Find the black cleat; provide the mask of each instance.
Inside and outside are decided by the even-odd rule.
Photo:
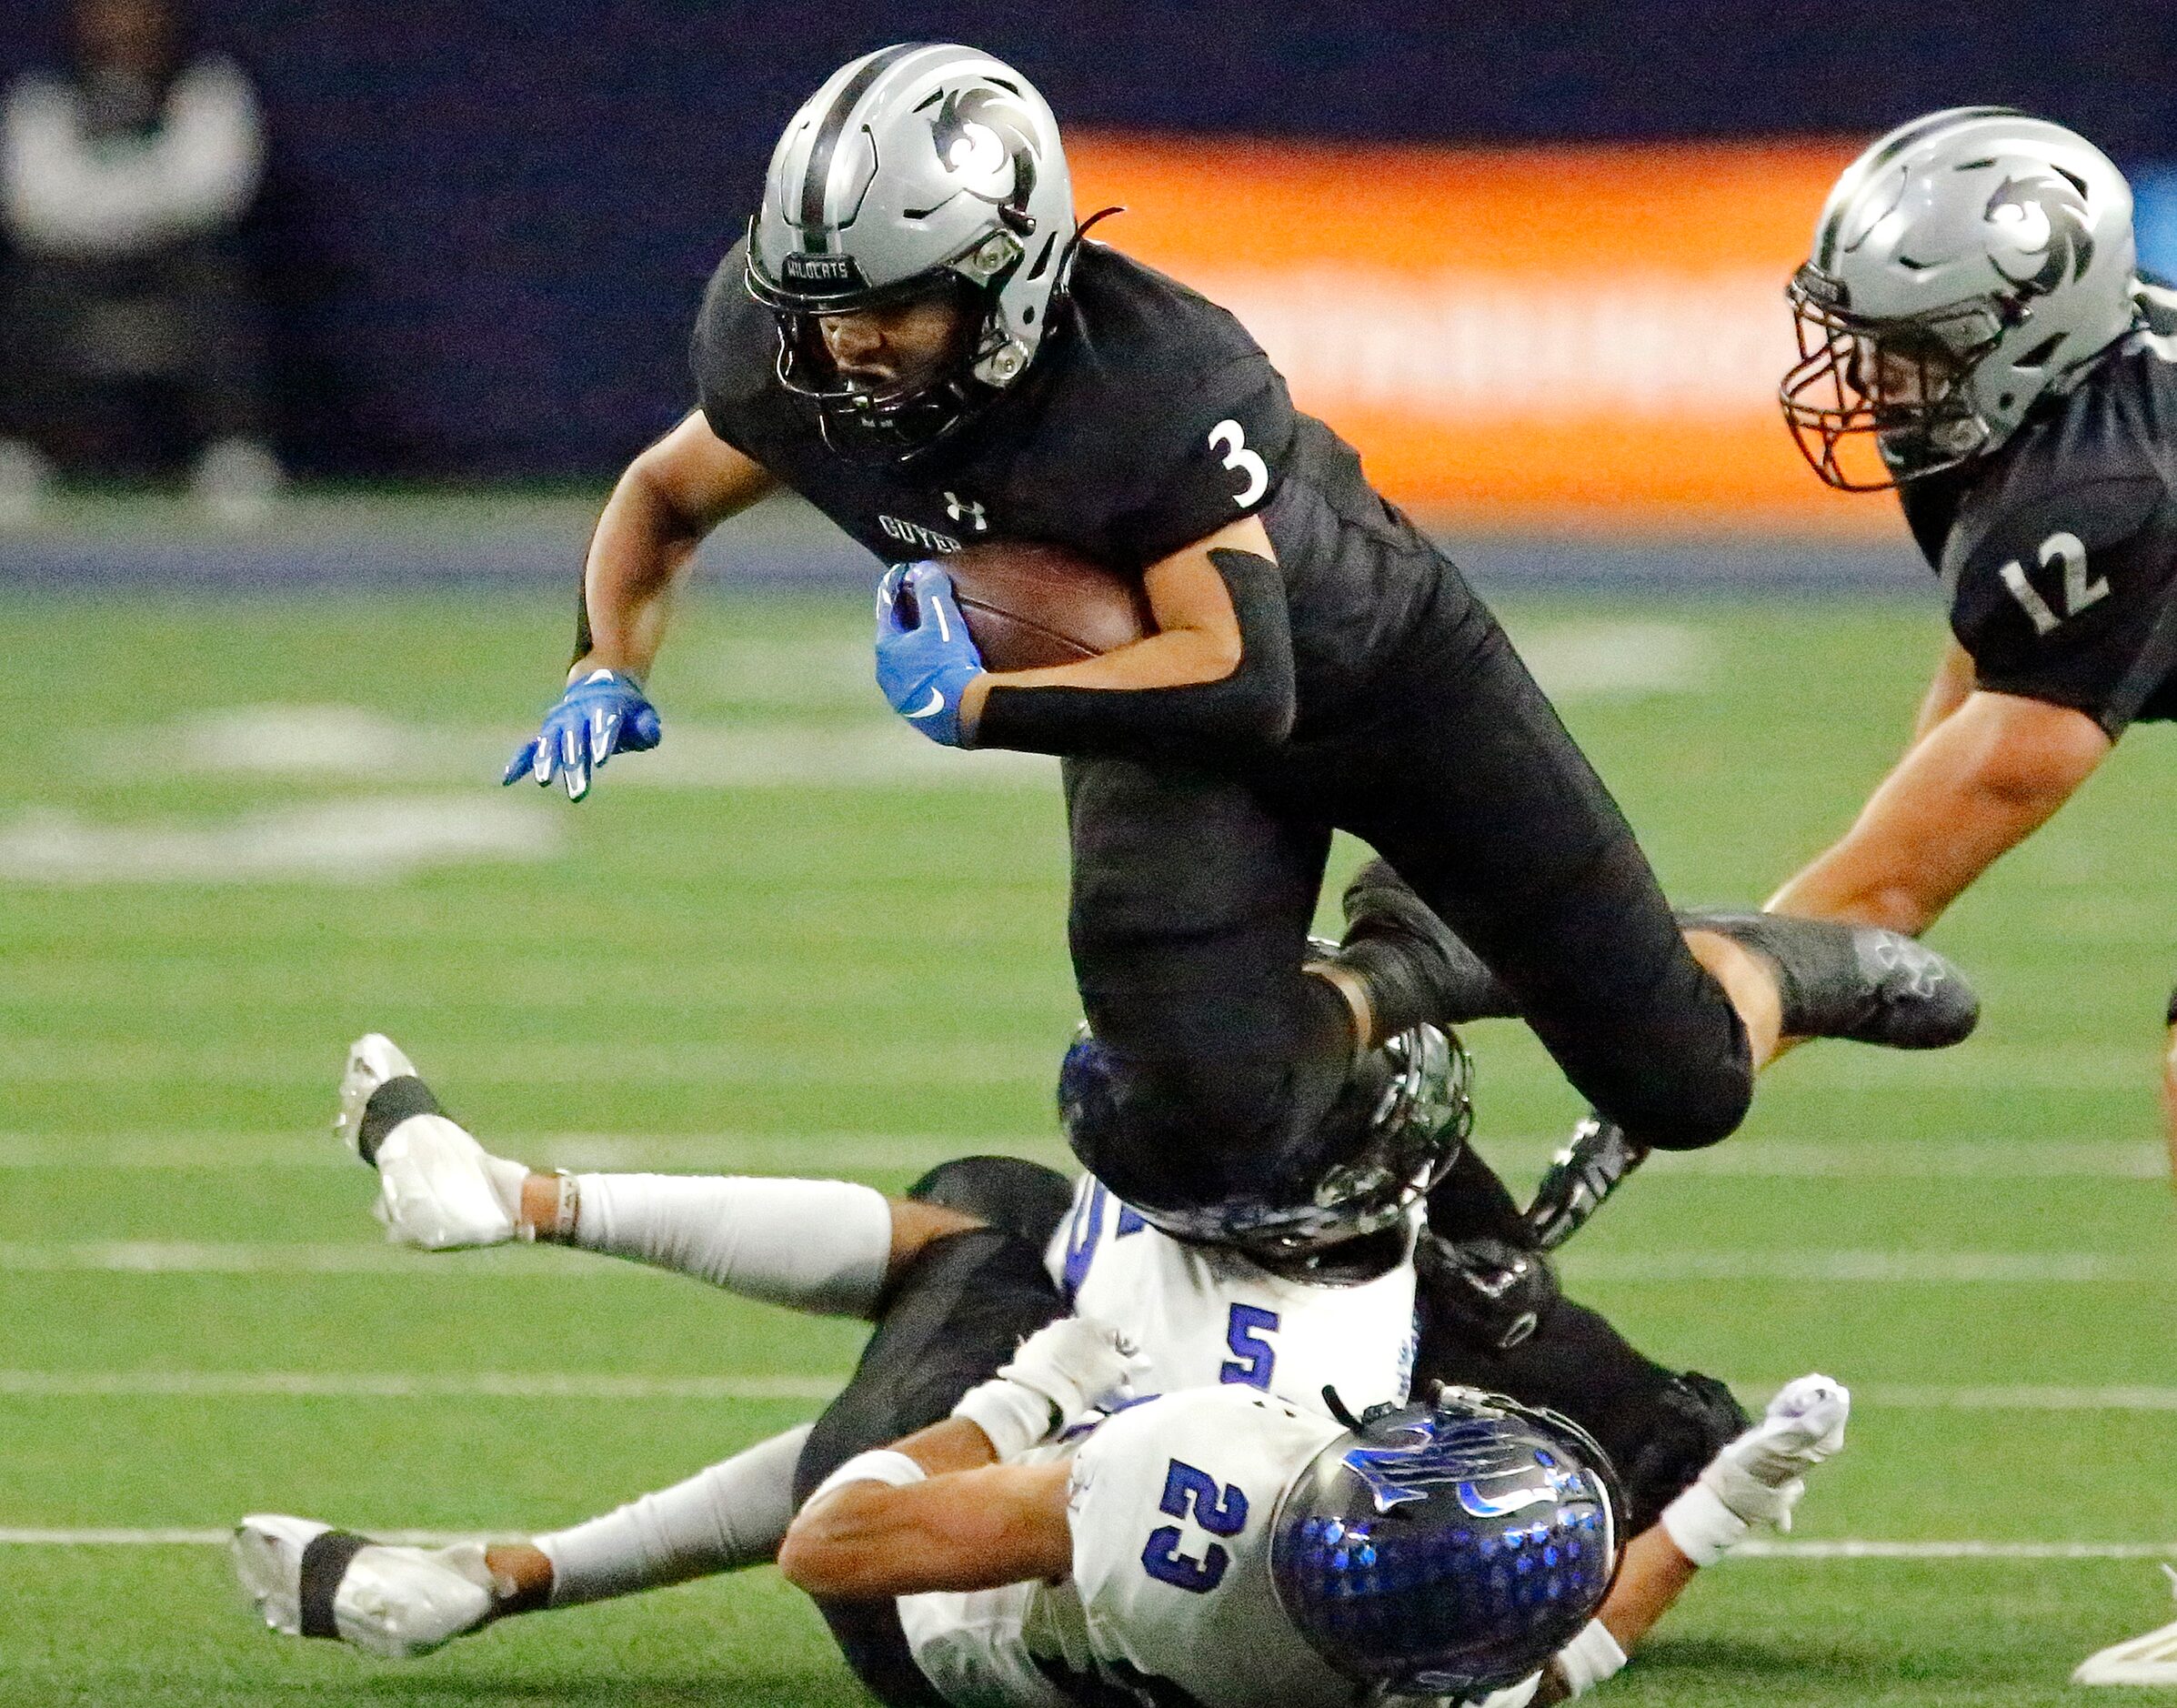
[[[1341,897],[1348,929],[1335,961],[1359,974],[1369,986],[1379,1031],[1388,1034],[1421,1021],[1455,1025],[1472,1020],[1516,1016],[1519,1010],[1510,992],[1479,957],[1430,909],[1385,860],[1376,857],[1361,866]]]
[[[1650,1149],[1630,1140],[1620,1126],[1592,1113],[1578,1124],[1566,1146],[1552,1159],[1523,1218],[1537,1245],[1544,1251],[1556,1250],[1584,1226],[1610,1194],[1646,1160]]]
[[[1960,1043],[1972,1033],[1979,1016],[1979,998],[1958,969],[1944,957],[1905,935],[1885,929],[1751,911],[1688,910],[1676,916],[1684,929],[1714,931],[1761,955],[1779,970],[1783,1034],[1789,1038],[1835,1037],[1904,1050],[1941,1049]]]

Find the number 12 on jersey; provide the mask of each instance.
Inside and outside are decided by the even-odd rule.
[[[2051,608],[2028,578],[2022,563],[2015,559],[2001,566],[1997,573],[2034,627],[2037,635],[2049,635],[2066,617],[2074,617],[2109,595],[2111,588],[2106,578],[2090,576],[2084,545],[2075,535],[2060,531],[2042,541],[2037,555],[2043,568],[2061,562],[2064,571],[2062,595],[2065,608],[2061,615]]]

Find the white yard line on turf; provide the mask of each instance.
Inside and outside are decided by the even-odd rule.
[[[1745,1559],[1847,1561],[2133,1561],[2177,1557],[2177,1542],[2051,1542],[1965,1540],[1913,1542],[1851,1539],[1801,1540],[1788,1539],[1749,1539],[1735,1549],[1735,1557]],[[226,1544],[233,1532],[226,1528],[0,1527],[0,1546],[212,1546]],[[370,1529],[366,1532],[378,1541],[423,1546],[495,1538],[496,1532]]]
[[[1974,1141],[1822,1142],[1752,1140],[1692,1152],[1658,1154],[1642,1172],[1645,1182],[1686,1176],[1762,1179],[2165,1180],[2170,1172],[2165,1151],[2157,1144],[2024,1140]],[[989,1152],[1045,1157],[1067,1167],[1057,1134],[976,1135],[722,1131],[693,1134],[493,1133],[488,1141],[502,1151],[545,1165],[600,1170],[905,1171],[955,1156]],[[0,1133],[0,1170],[54,1168],[124,1170],[356,1169],[354,1158],[323,1136],[257,1130],[64,1134]],[[1540,1136],[1516,1136],[1487,1140],[1480,1147],[1494,1165],[1509,1173],[1540,1170],[1560,1141]]]
[[[2143,1253],[1852,1251],[1683,1251],[1570,1253],[1566,1271],[1578,1282],[1699,1282],[2089,1284],[2157,1281],[2170,1269],[2166,1258]],[[634,1264],[604,1262],[575,1251],[531,1250],[427,1254],[399,1247],[356,1242],[89,1241],[0,1241],[0,1272],[375,1274],[469,1279],[487,1265],[497,1281],[523,1275],[552,1279],[656,1277],[662,1272]]]
[[[828,1400],[847,1379],[844,1370],[835,1374],[740,1373],[672,1376],[590,1372],[474,1371],[459,1372],[155,1370],[81,1371],[0,1369],[0,1397],[41,1399],[273,1398],[428,1399],[499,1398],[609,1402],[678,1400],[717,1402]],[[2177,1412],[2177,1386],[2101,1385],[1853,1384],[1861,1409],[2139,1412]],[[1780,1383],[1741,1380],[1731,1386],[1755,1401],[1772,1393]]]
[[[845,1370],[831,1375],[751,1374],[671,1377],[572,1372],[475,1371],[459,1373],[166,1371],[62,1371],[0,1370],[0,1396],[39,1398],[249,1398],[279,1397],[376,1399],[492,1398],[634,1402],[680,1400],[713,1402],[829,1401],[848,1381]]]
[[[885,1086],[1018,1083],[1025,1068],[1018,1045],[994,1040],[938,1042],[910,1036],[896,1040],[873,1038],[846,1055],[816,1038],[707,1040],[617,1044],[608,1051],[528,1060],[477,1056],[458,1064],[463,1086],[646,1084],[727,1087],[773,1083],[782,1075],[805,1075],[813,1082]],[[2129,1047],[2070,1047],[2040,1050],[1969,1046],[1947,1052],[1838,1051],[1811,1065],[1801,1084],[1839,1096],[1870,1093],[1909,1096],[1931,1091],[2135,1090],[2152,1075],[2153,1057]],[[96,1040],[13,1035],[5,1037],[8,1080],[34,1086],[136,1084],[287,1086],[319,1076],[278,1045],[134,1036]]]

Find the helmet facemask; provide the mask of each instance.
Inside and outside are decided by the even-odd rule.
[[[981,377],[1009,347],[998,301],[1002,288],[1025,258],[1022,246],[1007,233],[980,241],[974,254],[887,287],[818,294],[789,287],[761,276],[751,256],[747,289],[774,311],[778,335],[777,374],[783,387],[815,403],[827,446],[840,455],[875,460],[900,460],[916,455],[945,438],[997,390]],[[950,305],[956,323],[948,348],[894,377],[874,381],[840,371],[823,337],[822,321],[829,316],[881,311],[934,300]]]
[[[1420,1026],[1385,1041],[1379,1057],[1388,1072],[1361,1123],[1362,1139],[1352,1153],[1320,1174],[1309,1204],[1266,1214],[1259,1225],[1236,1233],[1231,1241],[1260,1266],[1281,1275],[1330,1285],[1363,1281],[1387,1271],[1410,1254],[1419,1228],[1416,1212],[1463,1150],[1472,1130],[1471,1059],[1455,1037],[1433,1026]],[[1352,1089],[1370,1096],[1366,1080]]]
[[[1843,491],[1873,491],[1962,465],[1991,444],[1995,430],[1974,406],[1974,372],[2011,327],[2022,323],[2029,312],[2023,306],[1992,297],[1901,318],[1877,321],[1833,306],[1836,290],[1811,266],[1801,267],[1786,292],[1794,312],[1801,361],[1786,374],[1780,389],[1784,413],[1801,451],[1826,483]]]

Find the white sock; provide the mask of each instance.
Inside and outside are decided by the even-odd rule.
[[[662,1491],[647,1494],[604,1515],[533,1540],[552,1562],[554,1572],[549,1605],[556,1608],[596,1601],[773,1561],[791,1520],[793,1472],[812,1425],[803,1423]]]
[[[874,1308],[884,1282],[891,1248],[891,1212],[885,1197],[871,1188],[842,1181],[643,1174],[585,1174],[576,1180],[578,1201],[574,1244],[673,1270],[753,1298],[826,1315],[865,1316]]]

